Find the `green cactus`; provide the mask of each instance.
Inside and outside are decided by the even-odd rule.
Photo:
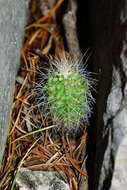
[[[80,119],[86,115],[87,115],[88,107],[88,98],[87,96],[89,88],[88,82],[80,73],[76,67],[74,67],[73,63],[72,65],[67,63],[62,60],[59,67],[58,65],[55,71],[54,69],[50,75],[44,88],[45,93],[46,91],[48,103],[51,113],[55,119],[55,121],[57,117],[57,122],[63,123],[65,128],[67,129],[67,128],[71,130],[72,127],[78,125]]]

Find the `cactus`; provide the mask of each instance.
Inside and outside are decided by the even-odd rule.
[[[46,100],[54,123],[60,126],[62,124],[63,124],[65,129],[69,131],[76,126],[78,126],[80,122],[81,118],[87,118],[88,115],[90,111],[90,107],[91,97],[90,89],[91,83],[87,76],[89,75],[81,68],[81,64],[78,64],[78,62],[69,58],[64,54],[60,59],[54,60],[52,62],[55,67],[56,68],[52,67],[49,72],[47,81],[43,88],[43,92],[46,96]]]

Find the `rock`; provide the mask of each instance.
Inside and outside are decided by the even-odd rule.
[[[116,177],[116,172],[117,172],[117,176],[121,176],[121,180],[123,172],[125,176],[125,172],[117,171],[119,157],[119,152],[122,148],[122,141],[127,134],[127,81],[127,34],[126,36],[127,30],[127,0],[124,1],[120,0],[119,2],[114,0],[108,1],[99,1],[95,0],[91,2],[91,8],[90,6],[91,13],[90,15],[92,32],[91,37],[93,40],[94,51],[95,51],[93,58],[94,66],[95,70],[101,71],[99,74],[98,90],[97,99],[97,107],[95,116],[96,134],[96,150],[94,170],[94,178],[93,189],[103,190],[106,189],[106,190],[114,188],[114,180]],[[115,186],[115,190],[119,189],[123,189],[122,183],[119,179],[119,185]],[[126,170],[126,164],[124,161],[121,167]],[[113,175],[113,181],[111,180]],[[124,180],[126,178],[123,176]]]
[[[19,190],[51,190],[70,190],[69,186],[64,181],[57,177],[56,172],[52,171],[32,171],[28,169],[22,168],[21,168],[19,172],[18,177],[16,179],[17,185],[19,186]]]
[[[77,2],[72,0],[69,0],[68,5],[68,7],[66,13],[64,15],[62,21],[63,19],[63,25],[64,27],[66,40],[68,48],[70,55],[72,55],[74,57],[78,58],[78,60],[81,60],[83,55],[82,54],[80,50],[79,44],[77,36],[77,29],[76,25],[77,19],[76,15],[77,7]]]
[[[115,165],[113,175],[112,182],[110,190],[118,190],[116,189],[126,190],[127,188],[127,136],[126,134],[124,138],[123,138],[118,150],[116,156],[115,161]]]
[[[112,87],[109,95],[107,101],[107,109],[105,113],[104,114],[104,125],[109,127],[105,129],[108,130],[108,142],[106,150],[104,156],[103,164],[102,164],[100,180],[99,186],[100,190],[102,188],[104,184],[103,183],[108,176],[114,173],[114,163],[116,159],[116,155],[122,140],[127,132],[127,109],[125,109],[123,105],[125,105],[121,89],[121,84],[120,73],[115,69],[113,69]],[[109,123],[110,119],[113,122]],[[103,133],[104,133],[105,136],[105,130]]]
[[[9,124],[9,118],[13,96],[13,92],[15,81],[16,71],[17,73],[18,64],[20,56],[20,49],[22,44],[23,36],[23,31],[26,19],[26,9],[28,4],[28,0],[21,0],[23,1],[15,0],[12,1],[8,0],[0,0],[0,148],[0,162],[2,159],[3,154],[5,149],[6,139],[8,134]]]

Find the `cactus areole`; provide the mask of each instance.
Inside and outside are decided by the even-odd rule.
[[[65,128],[70,128],[70,129],[74,126],[78,125],[81,118],[85,116],[87,114],[88,102],[88,98],[87,96],[89,88],[87,80],[82,76],[76,67],[72,64],[67,63],[67,60],[61,60],[61,62],[56,64],[56,69],[53,69],[48,78],[47,82],[44,87],[44,89],[45,93],[46,91],[49,108],[54,119],[63,124]]]

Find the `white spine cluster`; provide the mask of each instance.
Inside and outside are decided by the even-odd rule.
[[[68,130],[68,131],[75,130],[78,125],[79,127],[81,119],[82,120],[86,120],[87,121],[89,116],[91,115],[91,111],[92,103],[94,102],[94,98],[92,96],[91,91],[93,88],[94,80],[90,77],[90,73],[86,71],[86,63],[84,68],[84,65],[82,62],[72,58],[64,53],[59,57],[61,58],[52,59],[51,57],[50,66],[47,70],[46,68],[44,72],[40,71],[39,70],[40,76],[40,81],[37,85],[35,91],[38,97],[39,94],[39,104],[44,110],[45,114],[45,118],[51,117],[54,124],[60,128]]]

